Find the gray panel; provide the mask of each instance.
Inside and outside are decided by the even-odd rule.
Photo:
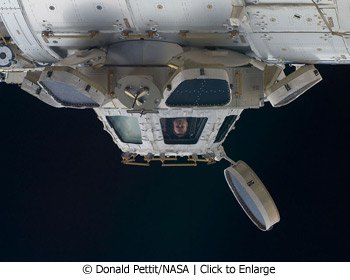
[[[277,5],[251,6],[247,7],[247,12],[250,20],[249,24],[254,32],[322,32],[329,31],[325,22],[316,8],[312,3],[310,5],[301,7],[294,5]],[[322,8],[322,12],[325,18],[332,23],[332,31],[338,31],[339,27],[335,8],[329,9]]]
[[[113,25],[123,24],[123,19],[128,17],[128,14],[125,14],[126,9],[125,1],[118,0],[110,1],[72,0],[44,0],[40,1],[26,0],[22,0],[23,6],[27,13],[28,17],[34,28],[38,32],[44,29],[48,28],[55,32],[74,31],[82,32],[92,30],[117,30]]]
[[[135,23],[135,25],[139,27],[150,26],[157,26],[157,29],[161,31],[168,30],[179,31],[182,29],[203,30],[214,29],[223,30],[223,25],[228,23],[232,10],[232,1],[230,0],[211,1],[201,0],[194,1],[182,0],[175,1],[143,0],[129,0],[130,6],[133,12]]]
[[[340,61],[350,62],[350,56],[342,37],[338,36],[334,36],[328,33],[253,33],[248,35],[254,52],[262,59],[273,62],[287,62],[308,63],[312,64],[317,63],[336,63]]]
[[[181,53],[182,53],[183,49],[179,45],[160,41],[141,41],[130,41],[117,43],[109,47],[107,57],[107,64],[118,65],[166,65],[171,58]]]

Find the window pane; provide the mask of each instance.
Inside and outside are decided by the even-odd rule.
[[[229,85],[226,80],[214,79],[195,79],[184,81],[172,92],[170,96],[166,101],[166,105],[171,107],[174,106],[221,106],[227,104],[230,100],[230,90]]]
[[[236,116],[234,115],[230,115],[232,116],[227,116],[221,126],[214,142],[214,143],[221,142],[224,138],[228,132],[232,125],[236,119]]]
[[[41,82],[42,85],[55,100],[65,106],[88,107],[97,107],[99,106],[96,102],[73,87],[71,85],[55,81],[47,80]]]
[[[181,117],[177,118],[164,118],[160,119],[165,144],[195,144],[197,143],[205,125],[207,118]]]
[[[111,126],[112,126],[120,140],[125,143],[142,144],[141,132],[137,118],[133,117],[123,116],[106,116],[107,120]]]

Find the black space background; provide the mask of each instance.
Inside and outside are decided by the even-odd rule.
[[[244,111],[235,131],[231,132],[224,145],[229,155],[235,160],[241,159],[247,162],[263,180],[280,210],[281,222],[268,232],[261,232],[254,226],[239,207],[224,180],[223,171],[229,164],[221,162],[213,166],[192,168],[128,167],[121,165],[119,150],[91,110],[72,110],[51,108],[13,86],[2,84],[0,88],[0,191],[0,260],[5,261],[350,261],[350,242],[349,117],[349,94],[350,66],[318,66],[325,80],[289,106],[277,109],[267,104],[261,109]]]

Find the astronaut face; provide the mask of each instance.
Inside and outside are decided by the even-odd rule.
[[[183,137],[186,133],[188,128],[188,122],[186,118],[175,118],[177,119],[173,120],[173,131],[175,135],[179,137]]]

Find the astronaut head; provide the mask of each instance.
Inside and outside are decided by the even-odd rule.
[[[174,134],[178,137],[182,137],[186,135],[188,128],[188,123],[187,118],[177,118],[173,120],[173,130]]]

